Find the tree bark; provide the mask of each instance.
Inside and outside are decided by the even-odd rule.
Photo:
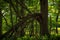
[[[0,38],[2,34],[2,10],[0,8]]]
[[[49,34],[48,29],[48,0],[40,0],[41,10],[42,17],[43,19],[41,24],[40,25],[40,34],[43,35],[48,35]]]

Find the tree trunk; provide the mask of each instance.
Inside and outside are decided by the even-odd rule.
[[[56,18],[56,33],[58,33],[58,24],[57,26],[58,22],[57,24],[60,12],[60,1],[57,2],[58,6],[58,12]]]
[[[0,38],[2,34],[2,10],[0,8]]]
[[[60,11],[58,11],[58,13],[56,17],[56,32],[58,35],[58,18]]]
[[[40,31],[41,35],[48,35],[49,34],[48,29],[48,0],[40,0],[41,9],[42,19],[43,17],[42,22],[40,25],[42,25],[40,27]]]
[[[50,14],[50,32],[51,34],[52,23],[52,19]]]

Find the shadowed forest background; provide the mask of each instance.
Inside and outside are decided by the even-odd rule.
[[[0,40],[60,40],[60,0],[0,0]]]

